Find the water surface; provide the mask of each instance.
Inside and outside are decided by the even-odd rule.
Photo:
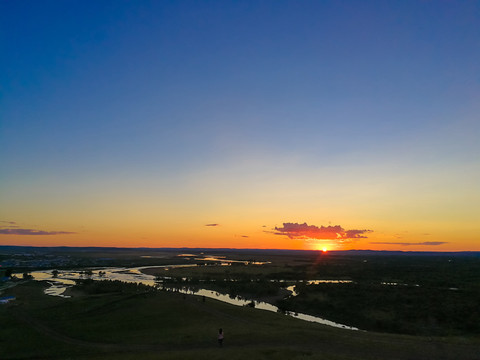
[[[52,270],[38,271],[30,273],[34,280],[41,281],[46,281],[51,286],[44,290],[45,294],[54,296],[69,297],[68,295],[64,295],[65,290],[75,284],[75,280],[81,279],[104,280],[116,280],[131,283],[136,283],[163,288],[163,284],[155,276],[142,273],[141,270],[148,268],[167,268],[196,266],[198,265],[187,264],[183,265],[173,265],[147,266],[128,268],[119,267],[111,268],[101,268],[89,269],[89,272],[68,270],[59,272],[55,277]],[[214,299],[237,306],[251,306],[253,303],[256,309],[274,312],[279,312],[279,308],[269,303],[229,296],[218,292],[206,289],[200,289],[194,290],[187,288],[174,289],[182,293],[198,295]],[[358,330],[357,328],[333,322],[322,318],[305,314],[286,312],[287,315],[306,321],[314,322],[343,329]],[[349,281],[337,280],[312,280],[307,283],[340,283]],[[287,287],[295,296],[294,285]],[[14,274],[19,278],[22,274]],[[174,290],[165,287],[165,290]]]

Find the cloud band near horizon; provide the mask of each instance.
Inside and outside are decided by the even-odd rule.
[[[370,244],[385,245],[391,245],[410,246],[420,246],[418,245],[427,246],[437,246],[449,243],[447,242],[437,242],[431,241],[433,242],[417,242],[413,243],[405,242],[370,242]]]
[[[46,231],[31,229],[5,228],[7,229],[0,229],[0,235],[61,235],[72,234],[76,234],[76,232],[60,231]]]
[[[329,240],[336,240],[340,242],[364,238],[367,238],[366,234],[374,231],[366,229],[360,230],[345,230],[341,225],[329,226],[321,226],[309,225],[306,223],[301,224],[297,223],[283,223],[283,227],[275,227],[272,232],[274,235],[283,235],[288,237],[291,239],[306,239]]]

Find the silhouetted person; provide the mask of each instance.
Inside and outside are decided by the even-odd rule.
[[[223,345],[224,334],[222,328],[219,329],[218,337],[218,341],[219,347],[222,347]]]

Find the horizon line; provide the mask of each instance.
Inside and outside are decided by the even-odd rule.
[[[314,252],[325,253],[320,249],[304,249],[258,248],[223,248],[201,247],[127,247],[105,246],[67,246],[67,245],[51,246],[16,245],[0,245],[0,248],[10,247],[33,248],[56,248],[79,249],[85,248],[94,249],[109,249],[154,250],[251,250],[256,251],[260,250],[265,251],[287,251],[310,252]],[[480,250],[461,250],[457,251],[425,250],[384,250],[362,249],[349,249],[347,250],[327,250],[326,253],[343,252],[390,252],[413,253],[480,253]]]

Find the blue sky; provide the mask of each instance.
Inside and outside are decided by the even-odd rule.
[[[479,197],[475,184],[479,177],[480,4],[476,1],[162,1],[41,1],[1,1],[0,6],[0,128],[1,194],[6,200],[0,214],[7,221],[18,221],[27,226],[67,226],[54,221],[54,209],[48,219],[31,215],[51,200],[71,198],[70,207],[89,196],[92,208],[107,186],[113,199],[127,194],[145,202],[157,202],[156,194],[176,194],[177,200],[166,200],[167,206],[203,201],[206,207],[215,198],[211,218],[230,210],[220,199],[252,189],[251,198],[258,197],[279,181],[278,192],[271,193],[272,208],[299,196],[304,209],[311,209],[308,198],[330,204],[332,191],[345,198],[341,205],[365,201],[364,195],[374,185],[395,203],[399,188],[407,189],[412,198],[423,196],[430,185],[440,199],[459,188],[466,192],[440,202],[446,210],[456,206],[471,227],[475,206],[468,202]],[[298,205],[298,218],[280,218],[272,226],[291,221],[302,223],[306,217],[318,227],[327,221],[352,222],[353,211],[331,216],[326,208],[309,214]],[[375,228],[377,210],[364,227]],[[191,217],[191,212],[178,210],[177,217]],[[447,214],[427,222],[445,221]],[[321,187],[332,190],[319,196]],[[141,191],[154,193],[150,200]],[[294,190],[305,187],[301,196]],[[431,212],[440,205],[434,200]]]

